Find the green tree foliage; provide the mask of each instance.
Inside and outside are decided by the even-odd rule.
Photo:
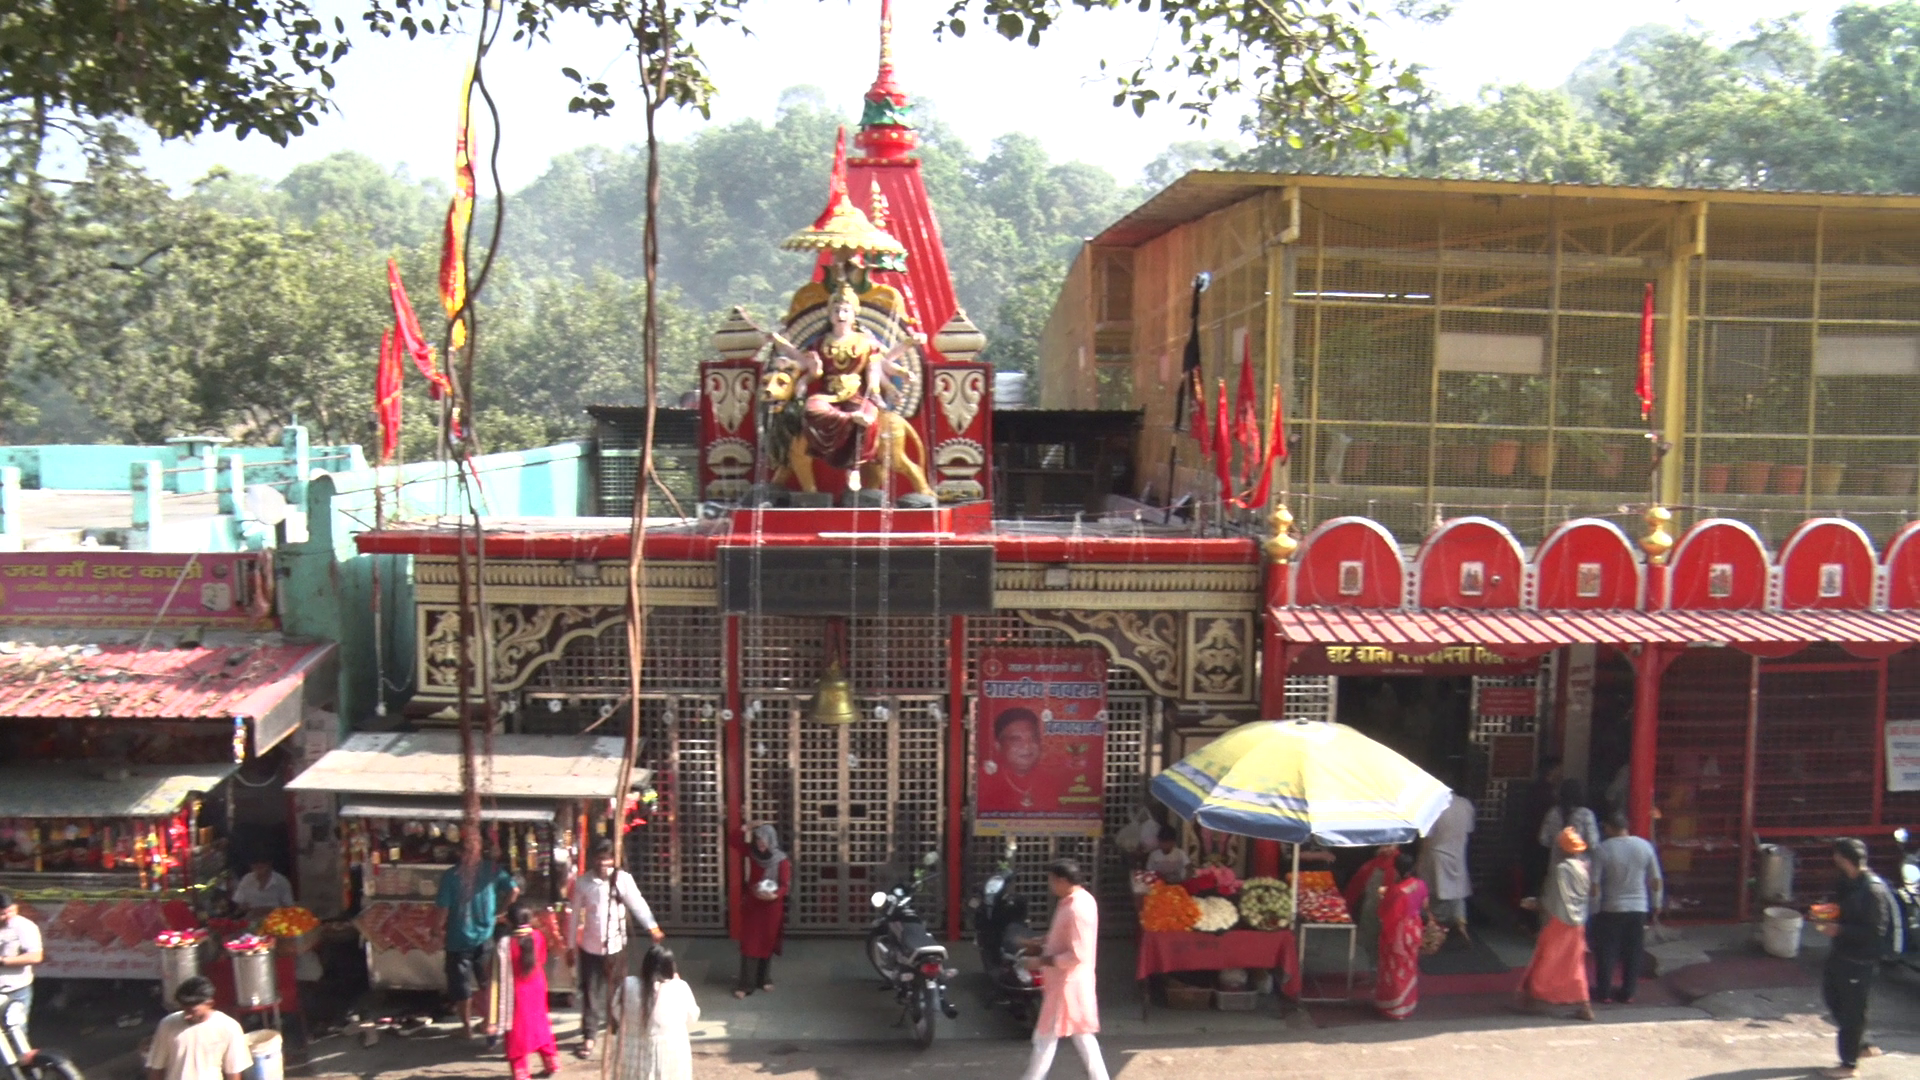
[[[1490,85],[1473,103],[1451,104],[1422,96],[1404,111],[1405,142],[1383,147],[1324,138],[1326,131],[1302,130],[1290,139],[1270,135],[1232,161],[1233,167],[1279,171],[1364,173],[1667,186],[1920,192],[1920,2],[1901,0],[1883,5],[1851,4],[1835,14],[1823,44],[1786,19],[1759,23],[1727,42],[1697,27],[1638,26],[1581,64],[1562,89]]]

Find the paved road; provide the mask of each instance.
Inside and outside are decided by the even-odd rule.
[[[1194,1032],[1157,1036],[1126,1034],[1105,1040],[1109,1067],[1117,1080],[1265,1080],[1277,1076],[1327,1077],[1331,1080],[1424,1080],[1430,1078],[1593,1080],[1782,1080],[1803,1076],[1832,1063],[1832,1029],[1817,1013],[1811,990],[1719,993],[1687,1009],[1633,1010],[1592,1025],[1563,1020],[1505,1015],[1317,1028],[1292,1025],[1258,1036],[1243,1032]],[[1026,1058],[1026,1045],[1014,1040],[960,1039],[940,1042],[923,1054],[902,1038],[865,1042],[787,1042],[746,1040],[698,1045],[695,1071],[700,1080],[860,1080],[909,1076],[922,1080],[1018,1076]],[[501,1080],[505,1062],[432,1028],[408,1039],[389,1037],[370,1050],[342,1037],[323,1040],[314,1049],[310,1075],[345,1080]],[[1884,995],[1877,1027],[1890,1056],[1867,1063],[1866,1077],[1920,1077],[1920,990],[1903,985]],[[560,1080],[595,1080],[600,1067],[568,1059]],[[1052,1075],[1061,1080],[1082,1076],[1070,1049],[1064,1047]]]

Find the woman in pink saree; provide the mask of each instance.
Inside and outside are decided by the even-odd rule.
[[[1395,869],[1396,883],[1383,888],[1379,908],[1381,928],[1378,951],[1379,961],[1375,992],[1375,1007],[1384,1017],[1397,1020],[1409,1017],[1417,1007],[1420,952],[1423,940],[1425,912],[1428,900],[1428,887],[1414,872],[1415,858],[1409,852],[1397,856]]]
[[[548,983],[545,970],[548,956],[546,937],[533,924],[533,912],[525,905],[516,905],[508,915],[513,932],[498,940],[496,975],[494,981],[498,1027],[505,1030],[504,1050],[515,1080],[529,1080],[531,1056],[538,1054],[543,1062],[541,1077],[551,1076],[558,1068],[557,1046],[548,1010]]]

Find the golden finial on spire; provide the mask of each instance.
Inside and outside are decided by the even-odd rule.
[[[869,217],[875,228],[885,230],[888,224],[889,205],[877,178],[871,181]]]
[[[890,0],[881,0],[880,37],[880,45],[879,64],[881,68],[890,68],[892,64],[891,42],[890,44],[892,24],[890,9]]]
[[[1640,545],[1648,556],[1650,565],[1659,566],[1664,565],[1667,557],[1676,542],[1669,529],[1673,516],[1672,512],[1663,506],[1654,505],[1649,507],[1643,518],[1650,531],[1640,540]]]
[[[1299,547],[1299,541],[1290,534],[1295,518],[1284,501],[1276,503],[1269,519],[1273,534],[1263,545],[1263,550],[1272,562],[1285,565]]]

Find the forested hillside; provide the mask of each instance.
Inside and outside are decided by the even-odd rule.
[[[9,168],[0,177],[0,384],[0,437],[10,441],[149,440],[195,430],[266,439],[295,414],[324,442],[372,441],[372,383],[380,332],[389,322],[383,263],[396,257],[432,336],[444,180],[406,176],[352,153],[301,166],[277,181],[215,173],[187,192],[171,192],[142,172],[132,144],[106,123],[73,121],[58,129],[14,121],[0,127]],[[1731,41],[1692,30],[1643,27],[1584,63],[1559,89],[1491,85],[1474,103],[1417,100],[1399,116],[1410,138],[1389,152],[1269,140],[1253,146],[1199,141],[1170,147],[1135,186],[1091,165],[1051,161],[1042,143],[1022,134],[968,147],[923,109],[921,152],[963,304],[992,339],[988,358],[1008,369],[1032,369],[1039,331],[1074,249],[1154,189],[1194,167],[1378,173],[1584,182],[1920,193],[1920,3],[1842,8],[1823,42],[1785,24],[1764,24]],[[537,182],[508,196],[499,265],[479,302],[476,426],[490,449],[529,445],[580,434],[585,403],[640,400],[642,154],[598,147],[557,158]],[[820,210],[835,130],[854,119],[812,90],[796,88],[769,121],[716,126],[664,150],[662,277],[666,332],[662,389],[674,398],[690,387],[710,329],[733,303],[771,317],[808,272],[804,258],[777,250],[778,241]],[[405,449],[412,458],[432,452],[432,421],[417,379],[409,379]],[[39,158],[55,135],[79,147],[86,168],[44,177]],[[490,224],[494,207],[483,199],[475,220]]]

